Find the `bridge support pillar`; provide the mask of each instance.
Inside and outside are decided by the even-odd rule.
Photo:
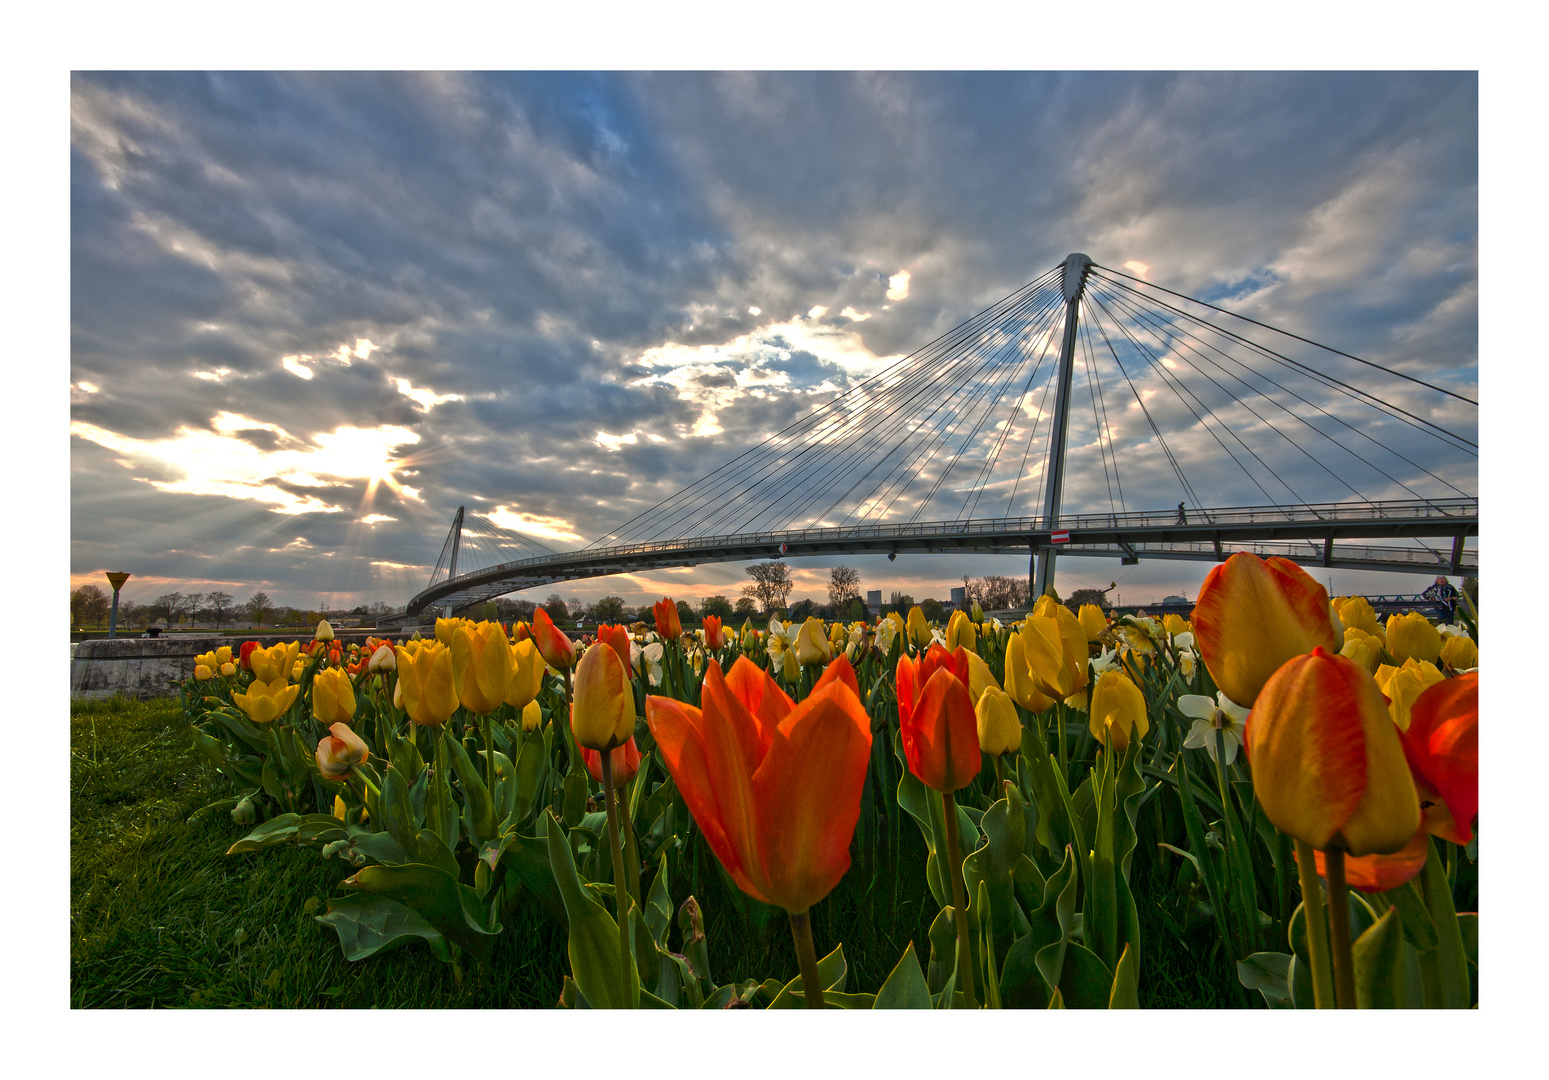
[[[1045,472],[1045,498],[1043,528],[1052,530],[1058,527],[1065,460],[1066,440],[1079,306],[1091,261],[1085,254],[1072,253],[1065,259],[1062,286],[1066,304],[1064,328],[1048,460]],[[1035,546],[1030,604],[1034,604],[1054,585],[1056,550],[1047,542],[1041,550]]]
[[[1449,568],[1450,575],[1460,576],[1462,572],[1462,560],[1464,552],[1465,538],[1464,534],[1460,533],[1454,537]]]

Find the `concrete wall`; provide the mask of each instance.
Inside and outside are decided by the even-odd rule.
[[[254,640],[266,647],[277,643],[310,640],[310,634],[260,634],[236,637],[222,635],[189,633],[156,638],[124,637],[83,641],[73,647],[70,694],[72,698],[99,699],[121,694],[131,698],[142,699],[174,695],[176,684],[192,676],[197,655],[227,644],[237,653],[243,641]],[[341,642],[364,642],[372,631],[336,635]]]

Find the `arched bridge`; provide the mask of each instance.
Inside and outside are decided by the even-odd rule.
[[[1477,402],[1468,396],[1471,358],[1443,374],[1450,387],[1327,346],[1072,255],[1036,280],[739,455],[579,551],[556,552],[459,508],[431,581],[407,606],[408,621],[431,609],[463,609],[505,593],[564,581],[702,563],[858,553],[1028,553],[1034,596],[1052,586],[1056,555],[1219,561],[1242,549],[1314,566],[1454,575],[1477,574]],[[1139,488],[1144,503],[1179,502],[1167,511],[1130,509]]]

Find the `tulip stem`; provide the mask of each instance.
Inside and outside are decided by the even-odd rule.
[[[638,907],[643,911],[644,906],[641,894],[640,869],[635,835],[630,810],[630,800],[626,794],[620,803],[619,814],[622,824],[625,853],[626,872],[629,884],[629,891]],[[621,791],[628,792],[629,785]]]
[[[822,982],[818,967],[811,927],[809,911],[788,914],[799,962],[806,1009],[824,1009]]]
[[[1299,881],[1302,893],[1307,942],[1313,987],[1315,1008],[1326,1009],[1334,1006],[1333,983],[1329,967],[1328,938],[1322,892],[1316,868],[1315,853],[1310,843],[1297,839],[1295,845]]]
[[[966,887],[963,876],[956,803],[952,792],[942,792],[946,831],[947,861],[950,868],[957,935],[957,964],[959,975],[957,982],[964,993],[969,1008],[978,1008],[973,970],[969,950],[970,939],[966,911]]]
[[[366,788],[375,796],[380,799],[381,795],[380,791],[358,767],[352,764],[351,767],[351,774],[360,779]]]
[[[1330,848],[1325,850],[1325,868],[1329,891],[1329,924],[1337,1007],[1341,1009],[1356,1009],[1356,998],[1349,916],[1348,890],[1345,873],[1343,848]]]
[[[490,715],[484,715],[480,717],[482,738],[486,755],[487,789],[493,804],[498,805],[498,801],[496,797],[496,773],[494,747],[491,734],[492,730],[492,720]]]
[[[614,896],[618,920],[620,957],[621,985],[626,1002],[632,997],[631,990],[630,966],[633,962],[629,945],[629,916],[631,892],[626,886],[622,852],[620,844],[617,803],[613,787],[612,748],[600,752],[601,769],[614,876]]]
[[[1002,756],[999,752],[994,755],[994,762],[996,777],[996,782],[995,797],[992,802],[1005,797],[1002,763]]]

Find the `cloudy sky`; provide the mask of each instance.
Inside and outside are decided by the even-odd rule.
[[[1479,87],[1474,73],[367,74],[76,74],[70,77],[70,568],[72,588],[113,568],[133,571],[127,597],[219,589],[299,605],[402,602],[425,585],[458,504],[559,550],[585,545],[1042,274],[1071,252],[1478,398]],[[865,587],[941,596],[961,574],[1026,574],[1026,556],[853,558]],[[1267,502],[1187,412],[1158,400],[1158,411],[1205,506]],[[1126,601],[1194,593],[1208,563],[1061,560],[1060,588],[1119,581]],[[737,563],[555,586],[566,597],[736,595],[746,577]],[[1404,450],[1425,496],[1450,493],[1422,473],[1477,493],[1476,461],[1349,406],[1340,416]],[[1169,508],[1183,497],[1132,411],[1113,436],[1130,510]],[[1358,385],[1477,442],[1476,409],[1366,371]],[[1351,497],[1313,473],[1350,474],[1311,442],[1273,461],[1311,460],[1299,493],[1314,500]],[[1065,505],[1107,506],[1100,452],[1075,463]],[[1424,578],[1318,571],[1340,592],[1418,590]],[[799,596],[823,597],[830,559],[796,563]],[[1394,486],[1358,482],[1362,495],[1406,497]]]

